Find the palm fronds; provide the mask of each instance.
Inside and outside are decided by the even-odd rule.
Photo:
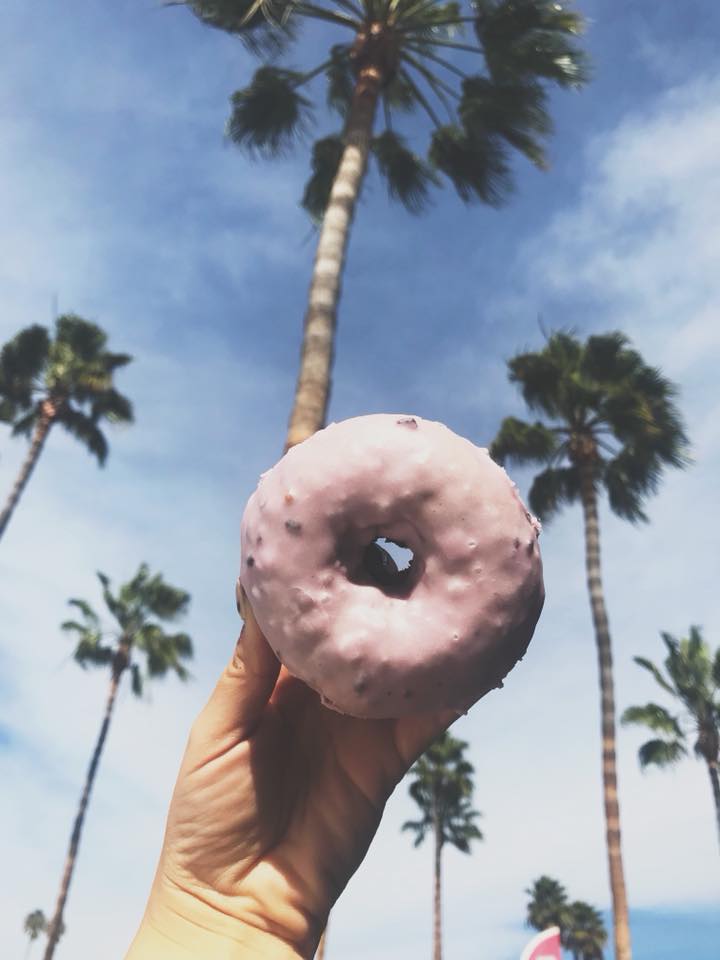
[[[227,126],[227,135],[236,144],[266,156],[274,156],[286,151],[307,126],[311,113],[311,102],[299,93],[298,86],[303,78],[299,73],[271,66],[263,66],[257,70],[250,85],[234,93],[231,98],[232,110]]]
[[[186,5],[204,23],[244,38],[265,61],[248,86],[233,94],[227,132],[231,141],[255,155],[266,157],[286,152],[311,124],[313,99],[299,88],[322,76],[326,84],[325,101],[346,120],[363,70],[378,71],[387,130],[395,134],[394,113],[424,112],[432,127],[427,159],[394,149],[380,164],[381,173],[387,175],[391,195],[415,214],[426,202],[430,187],[442,182],[431,174],[431,168],[448,179],[463,202],[477,201],[497,206],[506,200],[512,188],[511,153],[518,152],[542,169],[547,165],[544,142],[553,130],[547,106],[547,85],[580,86],[586,78],[586,61],[577,44],[583,25],[579,15],[550,0],[486,0],[464,7],[461,2],[433,0],[336,0],[187,0]],[[316,20],[354,33],[354,40],[332,43],[327,61],[304,72],[280,64],[278,57],[302,20]],[[302,203],[316,220],[327,192],[318,172]],[[472,24],[478,41],[471,41],[465,32]]]
[[[419,215],[429,202],[429,192],[436,179],[432,171],[424,161],[408,149],[403,139],[391,130],[387,130],[374,139],[371,147],[381,173],[386,182],[390,196],[404,205],[409,212]]]
[[[316,142],[313,148],[312,159],[312,174],[306,185],[302,200],[302,206],[310,215],[315,222],[320,222],[325,212],[334,180],[338,169],[344,148],[340,135],[334,135],[323,139]]]
[[[541,351],[518,354],[508,362],[509,379],[520,387],[526,406],[548,418],[530,425],[514,418],[505,419],[490,451],[499,459],[541,464],[545,468],[537,477],[530,496],[532,507],[546,520],[562,506],[574,502],[580,493],[580,469],[590,470],[594,484],[605,488],[612,511],[631,522],[645,521],[644,501],[657,491],[666,467],[686,465],[688,441],[682,418],[675,402],[676,387],[656,369],[646,364],[624,335],[616,332],[589,337],[584,343],[568,332],[553,332]]]
[[[450,179],[459,197],[466,203],[480,201],[491,206],[499,206],[504,202],[512,186],[512,178],[503,149],[497,138],[491,135],[481,136],[478,131],[470,135],[459,126],[446,125],[434,132],[429,154],[430,162]]]

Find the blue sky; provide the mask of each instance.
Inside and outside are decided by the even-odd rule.
[[[0,832],[6,865],[0,884],[0,928],[8,957],[21,955],[24,914],[53,904],[72,816],[102,708],[106,678],[77,670],[59,628],[71,595],[99,601],[95,569],[124,581],[144,559],[194,596],[187,624],[198,648],[192,684],[159,684],[144,703],[122,694],[93,800],[68,909],[63,954],[81,960],[122,954],[140,916],[157,854],[165,811],[188,726],[232,648],[238,625],[233,596],[242,508],[260,472],[277,458],[291,401],[314,239],[298,201],[308,172],[307,147],[275,164],[253,164],[222,139],[229,93],[246,82],[254,65],[239,42],[201,26],[185,11],[142,0],[73,0],[59,17],[55,3],[6,0],[0,44],[0,342],[27,324],[50,321],[53,303],[98,321],[110,332],[113,346],[137,356],[119,383],[136,403],[137,425],[112,432],[110,461],[102,472],[63,435],[53,436],[0,549]],[[440,420],[480,444],[490,441],[502,416],[523,410],[505,375],[504,359],[542,341],[537,321],[587,332],[624,328],[644,354],[678,382],[693,442],[694,467],[668,479],[650,506],[651,526],[636,530],[603,513],[603,555],[621,707],[656,696],[632,655],[661,656],[658,633],[700,623],[714,647],[720,643],[715,516],[720,455],[719,326],[720,72],[713,49],[720,13],[702,1],[586,3],[594,79],[585,91],[552,96],[556,130],[546,175],[517,162],[517,191],[505,209],[464,208],[448,188],[420,220],[388,204],[381,183],[368,179],[353,232],[343,292],[331,418],[384,410],[412,412]],[[575,896],[608,908],[601,807],[596,666],[584,583],[580,513],[571,509],[542,534],[548,602],[531,651],[500,693],[490,695],[455,727],[471,745],[485,840],[470,857],[447,851],[445,933],[448,960],[513,960],[523,945],[524,888],[543,871],[559,877]],[[707,773],[692,759],[671,773],[641,775],[636,766],[639,733],[620,731],[619,765],[626,865],[639,960],[716,958],[720,929],[718,853]],[[392,799],[374,846],[334,912],[328,956],[409,960],[430,951],[431,855],[398,832],[411,810],[403,785]],[[11,484],[25,446],[0,433],[0,497]],[[415,148],[423,148],[423,127],[405,128]],[[318,130],[335,129],[320,115]]]

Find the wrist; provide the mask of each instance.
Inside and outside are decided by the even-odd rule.
[[[264,931],[257,930],[238,922],[233,935],[227,935],[201,929],[179,921],[171,927],[158,928],[145,918],[142,923],[126,956],[126,960],[249,960],[253,958],[260,960],[301,960],[302,956],[287,944]]]
[[[211,909],[206,910],[203,904],[198,904],[196,909],[177,912],[171,905],[158,903],[151,898],[139,929],[126,956],[126,960],[251,960],[304,960],[313,956],[314,950],[306,953],[270,931],[225,914],[218,914]]]

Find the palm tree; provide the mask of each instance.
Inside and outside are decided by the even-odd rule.
[[[603,960],[603,949],[607,941],[607,933],[601,913],[597,909],[582,901],[576,901],[567,906],[562,941],[564,946],[571,952],[574,960]]]
[[[64,622],[61,628],[75,637],[74,659],[84,669],[90,666],[106,667],[110,672],[110,683],[102,722],[92,755],[73,827],[54,914],[48,928],[48,943],[44,957],[49,960],[53,957],[75,864],[88,803],[107,735],[120,683],[125,672],[130,672],[132,693],[142,696],[145,680],[162,677],[172,670],[183,682],[190,676],[181,661],[192,658],[192,641],[186,633],[167,633],[162,624],[173,622],[187,611],[190,600],[189,594],[166,583],[160,574],[151,574],[147,566],[142,564],[133,578],[113,594],[108,577],[98,572],[105,604],[115,622],[109,630],[105,630],[99,616],[85,600],[72,598],[69,602],[78,612],[80,620],[72,619]],[[140,667],[143,659],[145,667],[145,675]]]
[[[602,949],[608,939],[601,913],[588,904],[582,901],[569,902],[564,886],[553,878],[543,874],[525,892],[531,897],[527,907],[527,924],[540,931],[553,927],[559,927],[562,945],[572,953],[574,960],[602,960],[603,954]]]
[[[24,922],[24,930],[28,935],[28,944],[25,954],[25,958],[29,957],[30,951],[35,940],[39,937],[41,933],[48,933],[49,929],[49,924],[43,910],[37,909],[27,915]],[[64,922],[61,921],[58,932],[57,939],[59,940],[65,932],[66,928]]]
[[[505,419],[490,452],[499,462],[540,463],[545,468],[535,477],[529,495],[530,508],[547,522],[563,505],[580,501],[584,516],[586,573],[599,662],[601,702],[602,765],[607,844],[614,919],[616,960],[631,960],[631,946],[622,856],[616,768],[614,689],[611,640],[601,578],[598,497],[604,489],[612,511],[633,523],[648,520],[643,511],[643,498],[656,491],[666,466],[684,467],[687,441],[682,420],[674,402],[675,388],[658,370],[646,364],[621,332],[590,337],[584,344],[569,333],[554,333],[540,352],[517,355],[508,362],[510,380],[518,384],[529,409],[544,414],[548,422],[527,423],[513,417]]]
[[[547,166],[543,143],[553,127],[547,108],[547,86],[578,87],[585,81],[585,59],[575,41],[583,26],[581,17],[553,0],[469,0],[466,6],[454,0],[168,0],[170,5],[186,5],[203,23],[241,37],[263,62],[247,87],[233,93],[227,131],[231,140],[254,155],[271,156],[286,152],[295,138],[309,130],[313,115],[312,82],[324,78],[326,105],[339,116],[342,128],[314,142],[310,175],[301,203],[321,227],[305,317],[300,369],[286,447],[299,442],[324,425],[328,402],[338,301],[350,227],[371,156],[386,181],[390,196],[414,213],[420,213],[444,175],[463,201],[500,205],[511,190],[510,152],[518,151],[540,168]],[[339,33],[323,61],[301,71],[280,61],[297,36],[301,22],[309,19]],[[395,128],[396,114],[421,112],[431,128],[426,160],[415,154]],[[382,111],[381,132],[375,133],[377,114]]]
[[[720,780],[718,772],[720,757],[720,648],[712,655],[709,647],[704,641],[699,627],[691,626],[688,637],[679,640],[667,632],[661,635],[668,652],[664,662],[665,674],[653,662],[641,657],[634,658],[636,663],[651,673],[661,688],[676,700],[682,712],[674,715],[664,707],[651,702],[643,706],[632,706],[625,710],[621,718],[622,724],[640,724],[661,735],[648,741],[639,748],[639,759],[642,769],[650,766],[665,767],[673,765],[688,754],[688,740],[693,737],[695,754],[706,762],[710,778],[716,813],[718,833],[720,838]]]
[[[531,897],[527,907],[527,923],[538,931],[542,931],[553,926],[558,926],[563,932],[566,922],[566,914],[568,902],[566,891],[562,884],[547,875],[543,875],[533,882],[532,886],[525,891]]]
[[[28,914],[25,918],[23,927],[24,931],[28,936],[28,945],[25,956],[28,957],[33,943],[47,928],[47,920],[42,910],[36,909]]]
[[[45,327],[36,325],[23,329],[0,350],[0,420],[12,423],[13,434],[31,437],[30,449],[0,516],[0,538],[4,532],[37,462],[52,427],[58,424],[74,436],[104,465],[108,453],[108,444],[99,424],[104,420],[112,423],[133,422],[131,402],[114,388],[113,379],[114,372],[132,360],[128,354],[111,353],[106,349],[107,335],[98,326],[70,313],[57,317],[53,339]]]
[[[465,759],[464,752],[469,744],[453,737],[446,730],[426,751],[415,764],[410,772],[412,779],[409,789],[410,795],[420,808],[421,819],[404,823],[402,829],[415,833],[414,846],[420,845],[430,831],[434,839],[434,919],[433,960],[442,960],[441,913],[441,856],[444,845],[448,843],[465,853],[469,853],[471,841],[483,839],[475,821],[479,814],[472,806],[474,767]]]

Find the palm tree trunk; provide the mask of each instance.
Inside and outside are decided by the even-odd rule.
[[[435,837],[434,866],[434,923],[433,946],[433,960],[442,960],[442,924],[441,901],[441,858],[442,846],[439,821],[435,823]]]
[[[72,832],[54,915],[48,927],[48,941],[43,960],[52,960],[58,939],[69,889],[76,861],[83,825],[91,792],[108,732],[122,671],[114,668],[107,699],[104,716],[88,770],[85,784]]]
[[[715,805],[719,840],[720,838],[720,779],[718,771],[718,763],[716,762],[708,762],[708,768]]]
[[[599,661],[601,701],[601,721],[603,762],[602,766],[607,848],[613,909],[615,954],[616,960],[631,960],[632,956],[627,899],[621,848],[620,814],[617,787],[614,688],[611,640],[601,577],[600,542],[597,502],[592,466],[586,462],[580,466],[582,503],[584,513],[587,580]]]
[[[381,70],[373,65],[366,65],[359,71],[344,133],[345,145],[321,226],[305,317],[300,367],[285,446],[286,450],[305,439],[324,426],[329,398],[338,302],[350,228],[360,190],[366,171],[373,124],[382,80]]]
[[[46,402],[43,406],[34,431],[29,451],[17,477],[14,485],[0,516],[0,538],[2,538],[17,504],[40,456],[56,413],[55,407]]]

